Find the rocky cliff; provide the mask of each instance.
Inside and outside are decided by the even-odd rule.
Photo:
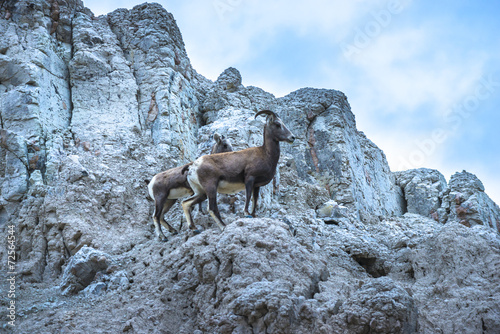
[[[173,16],[157,4],[146,4],[96,17],[78,0],[0,1],[0,216],[2,276],[1,330],[20,332],[113,333],[473,333],[499,333],[500,329],[500,208],[485,195],[483,183],[467,171],[453,175],[448,183],[437,170],[422,169],[391,173],[383,152],[358,129],[346,96],[337,90],[303,88],[279,99],[257,87],[244,86],[240,72],[230,67],[213,83],[193,70]],[[154,238],[152,219],[153,206],[144,183],[160,171],[183,164],[209,152],[215,131],[225,135],[237,150],[262,144],[263,120],[253,118],[259,109],[275,110],[298,139],[292,145],[284,143],[276,178],[263,189],[257,218],[243,218],[243,194],[219,197],[221,212],[228,226],[221,233],[207,214],[197,212],[194,219],[203,233],[195,236],[187,231],[178,204],[165,217],[180,233],[161,243]],[[9,248],[8,235],[15,236],[15,296],[9,295]]]

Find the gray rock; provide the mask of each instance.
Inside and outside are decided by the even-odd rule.
[[[79,155],[70,155],[65,162],[64,167],[67,171],[66,176],[66,180],[70,183],[74,183],[82,179],[89,176],[89,174],[88,170],[84,167],[82,165],[79,159]]]
[[[489,198],[481,181],[473,174],[463,171],[464,172],[454,174],[450,179],[448,187],[443,197],[442,210],[447,214],[447,219],[457,221],[467,226],[484,225],[494,229],[495,231],[500,232],[500,207]]]
[[[0,152],[2,155],[2,160],[1,164],[3,168],[4,172],[2,176],[2,184],[0,192],[2,201],[9,202],[19,202],[28,189],[28,160],[26,150],[26,140],[22,137],[11,131],[3,129],[0,132]]]
[[[79,12],[73,20],[74,29],[73,38],[73,56],[69,64],[69,71],[71,78],[71,93],[73,109],[71,121],[72,131],[74,135],[82,144],[86,143],[86,150],[92,150],[101,149],[102,146],[115,147],[119,142],[128,141],[136,135],[140,127],[137,98],[138,89],[134,75],[129,63],[125,58],[116,37],[109,27],[105,17],[94,19]],[[97,90],[101,94],[94,94]]]
[[[436,221],[440,220],[439,214],[443,193],[447,188],[447,184],[445,178],[439,171],[425,168],[420,168],[399,172],[395,172],[396,182],[402,189],[404,194],[407,206],[406,212],[418,214],[435,219]]]
[[[38,185],[43,185],[43,179],[42,174],[40,170],[35,170],[30,176],[29,182],[31,186]]]
[[[316,211],[317,216],[322,219],[327,224],[334,224],[338,225],[341,222],[349,222],[350,214],[348,209],[344,206],[340,206],[336,201],[330,200],[318,208]]]
[[[223,72],[217,79],[215,83],[218,86],[223,90],[226,90],[231,93],[236,91],[242,87],[242,78],[240,73],[236,68],[230,67]]]
[[[361,219],[370,221],[380,216],[402,215],[401,200],[401,191],[395,184],[394,178],[391,173],[384,153],[361,132],[356,129],[355,119],[345,95],[339,91],[322,89],[304,88],[291,93],[284,97],[279,99],[279,111],[284,121],[297,138],[293,146],[283,148],[284,152],[293,156],[297,167],[298,174],[303,182],[319,183],[327,189],[330,197],[341,205],[349,206],[356,211]]]
[[[347,301],[340,307],[339,312],[345,315],[347,323],[347,331],[354,333],[415,333],[417,329],[417,324],[418,312],[413,299],[405,290],[398,286],[389,278],[384,277],[365,284]]]
[[[64,270],[60,287],[63,295],[67,295],[76,293],[86,288],[94,279],[98,272],[105,272],[111,262],[111,256],[103,252],[94,249],[90,247],[83,247],[72,257]],[[87,293],[96,293],[102,290],[102,286],[95,285],[87,290]]]
[[[124,95],[137,100],[133,103],[138,103],[138,107],[133,110],[138,115],[142,128],[149,130],[154,143],[163,151],[170,151],[170,154],[181,160],[192,160],[196,159],[197,143],[197,130],[199,126],[199,117],[200,99],[204,94],[205,87],[210,82],[195,72],[192,68],[187,55],[181,35],[173,16],[160,5],[155,3],[146,3],[135,7],[131,10],[119,9],[107,15],[107,21],[111,30],[116,36],[121,47],[120,54],[124,56],[137,84],[137,91],[132,94]],[[153,122],[146,121],[153,97],[158,109],[158,115]],[[131,25],[136,28],[130,30]]]
[[[123,270],[113,273],[109,280],[108,289],[111,290],[125,290],[129,288],[130,284],[129,279],[127,273]]]
[[[419,332],[431,332],[438,328],[443,332],[478,333],[476,332],[494,333],[500,331],[500,313],[499,302],[500,294],[497,288],[491,291],[489,287],[499,285],[498,267],[500,263],[500,239],[499,234],[487,227],[479,225],[469,228],[455,222],[449,222],[436,230],[430,235],[409,251],[407,259],[411,266],[408,287],[411,287],[412,295],[419,313]],[[448,321],[452,317],[455,321]]]
[[[87,297],[92,296],[96,296],[103,295],[106,291],[107,287],[106,283],[102,282],[98,282],[89,285],[83,290],[79,292],[81,293]]]

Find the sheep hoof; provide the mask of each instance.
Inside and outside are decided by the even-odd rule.
[[[246,215],[245,218],[253,218],[253,216],[251,215]]]
[[[162,239],[161,242],[167,242],[168,240],[166,237]]]
[[[193,229],[193,234],[196,235],[201,233],[201,231],[197,229],[195,229],[194,231]]]

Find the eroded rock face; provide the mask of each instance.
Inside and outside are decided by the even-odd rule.
[[[444,191],[447,189],[447,184],[445,178],[439,171],[424,168],[423,168],[399,172],[395,172],[396,182],[402,189],[404,194],[407,208],[407,212],[418,214],[435,219],[437,221],[439,221],[439,211],[441,204]]]
[[[475,175],[465,171],[452,175],[448,184],[441,173],[436,170],[422,168],[394,173],[398,184],[403,190],[405,197],[408,212],[422,215],[443,223],[454,221],[459,222],[469,227],[476,225],[485,225],[498,232],[500,219],[500,208],[488,196],[481,181]]]
[[[413,298],[403,289],[387,278],[383,278],[369,283],[362,286],[351,299],[342,305],[340,311],[346,315],[348,332],[359,333],[363,332],[378,333],[415,333],[417,328],[417,309],[414,304]]]
[[[112,252],[117,247],[123,250],[133,244],[148,231],[150,205],[145,196],[144,182],[158,172],[188,161],[196,155],[197,146],[196,129],[197,99],[208,81],[192,71],[184,51],[179,53],[178,61],[156,62],[143,60],[144,52],[135,51],[140,64],[136,69],[130,55],[142,37],[152,31],[160,38],[148,52],[172,46],[176,50],[184,50],[180,34],[170,34],[175,23],[170,14],[157,5],[149,5],[126,14],[119,11],[111,18],[104,17],[96,18],[78,1],[59,3],[59,21],[53,33],[52,5],[48,1],[18,2],[2,7],[0,91],[1,132],[0,159],[2,186],[0,197],[0,216],[2,224],[16,224],[19,241],[19,273],[27,281],[39,282],[59,277],[63,265],[84,246],[92,246]],[[139,99],[153,92],[157,92],[158,114],[155,120],[147,121],[149,98]],[[143,27],[128,34],[118,32],[130,19],[144,22]],[[171,17],[171,24],[148,27],[152,16]],[[160,133],[162,122],[168,122],[167,130],[173,141],[163,145],[154,138],[161,137],[164,144],[168,138]],[[112,225],[129,231],[113,237],[104,232]],[[170,81],[179,83],[177,88],[162,86]],[[185,117],[185,105],[192,107],[190,117]],[[173,93],[164,98],[163,92]],[[11,15],[6,20],[7,10]],[[155,74],[148,80],[143,78]]]
[[[344,94],[338,91],[332,90],[304,88],[294,92],[280,99],[278,108],[285,122],[298,139],[297,143],[291,148],[285,146],[284,151],[294,157],[300,179],[304,182],[319,182],[328,190],[330,197],[342,205],[348,206],[357,212],[360,219],[369,221],[384,216],[399,215],[403,213],[401,191],[395,184],[394,179],[390,172],[384,153],[363,134],[356,129],[355,118]]]
[[[424,240],[407,254],[413,270],[412,274],[415,280],[412,285],[413,297],[416,301],[416,305],[419,311],[419,324],[422,332],[435,330],[439,329],[444,332],[485,333],[494,333],[500,329],[499,293],[498,289],[490,291],[486,287],[498,281],[498,269],[500,264],[498,244],[500,240],[498,234],[490,228],[479,225],[469,228],[455,222],[451,222],[439,228],[428,238]],[[450,322],[445,320],[451,318],[463,320]]]
[[[243,219],[232,224],[225,235],[220,237],[213,246],[204,249],[202,253],[194,253],[194,262],[179,273],[187,271],[192,274],[191,265],[200,279],[193,301],[202,312],[198,316],[206,321],[206,331],[213,326],[221,331],[230,332],[239,328],[246,329],[253,326],[261,331],[274,329],[284,331],[291,329],[289,315],[298,308],[301,300],[309,299],[313,295],[316,283],[327,278],[326,264],[314,255],[306,248],[290,238],[289,226],[279,221]],[[214,301],[207,306],[206,302],[207,298]]]
[[[223,72],[218,78],[215,83],[219,87],[223,90],[227,90],[229,92],[234,92],[243,87],[242,86],[242,79],[241,75],[237,69],[230,67]]]
[[[73,107],[71,122],[71,128],[74,138],[82,143],[87,143],[87,149],[91,151],[109,149],[133,140],[140,132],[140,126],[137,97],[138,89],[135,78],[129,63],[125,58],[115,35],[111,30],[105,16],[95,19],[79,12],[73,20],[73,56],[69,64],[72,90],[71,89]]]
[[[498,308],[499,209],[487,196],[479,179],[465,172],[454,175],[447,187],[438,171],[415,170],[391,174],[383,152],[356,128],[355,119],[344,94],[338,91],[306,88],[279,99],[257,87],[245,86],[239,70],[228,67],[214,83],[202,77],[191,67],[175,18],[158,4],[142,4],[130,10],[121,9],[97,18],[79,1],[7,1],[0,8],[0,232],[15,226],[20,332],[71,332],[76,329],[86,332],[254,333],[259,332],[312,333],[371,332],[375,333],[500,332]],[[181,233],[160,244],[154,237],[152,220],[153,206],[147,195],[147,182],[158,172],[187,163],[210,151],[215,131],[227,137],[235,150],[261,145],[265,117],[253,117],[262,108],[276,111],[297,138],[294,144],[283,143],[275,179],[262,190],[256,219],[241,219],[245,195],[219,196],[219,207],[228,226],[221,233],[208,215],[197,211],[194,218],[202,233],[196,237],[186,230],[182,211],[177,203],[165,218]],[[8,300],[0,297],[0,317],[4,317]],[[7,250],[0,246],[0,259],[6,264]]]
[[[455,220],[467,226],[481,225],[485,225],[499,232],[500,232],[500,207],[490,199],[488,195],[484,192],[485,189],[481,181],[473,174],[463,171],[464,172],[454,174],[450,179],[449,185],[443,197],[443,210],[447,215],[447,219],[451,220]]]
[[[70,28],[70,18],[78,11],[85,11],[81,1],[70,1],[60,14],[59,19],[60,23],[55,33],[50,36],[50,28],[52,24],[50,3],[43,1],[8,1],[3,4],[0,25],[1,36],[0,49],[0,73],[1,149],[2,181],[2,191],[0,197],[0,205],[9,215],[13,215],[19,207],[18,203],[27,191],[29,175],[38,169],[45,181],[53,179],[55,173],[54,164],[57,158],[55,153],[70,121],[72,106],[67,63],[71,56],[71,45],[65,32]]]
[[[109,14],[102,20],[107,20],[112,32],[119,41],[123,56],[133,72],[138,89],[137,93],[132,96],[138,104],[137,114],[143,129],[150,132],[155,145],[162,151],[169,151],[174,156],[181,160],[195,160],[197,148],[197,132],[199,125],[199,116],[200,98],[204,95],[206,86],[212,84],[193,70],[186,53],[180,32],[172,15],[157,3],[138,5],[131,10],[120,9]]]

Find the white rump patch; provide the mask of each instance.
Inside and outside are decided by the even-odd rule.
[[[168,197],[168,199],[176,199],[187,196],[187,195],[191,195],[194,193],[189,189],[184,187],[180,187],[178,188],[174,188],[170,189]]]
[[[153,192],[153,186],[155,182],[156,176],[156,174],[152,179],[148,185],[148,191],[150,196],[153,201],[155,200],[155,198]]]
[[[233,183],[225,181],[220,181],[217,189],[218,193],[225,194],[234,194],[239,192],[243,190],[245,190],[245,184],[243,183]]]
[[[200,184],[200,182],[198,176],[197,170],[202,163],[203,161],[203,156],[194,161],[194,162],[189,168],[188,174],[187,177],[188,182],[196,194],[200,194],[204,193]]]

